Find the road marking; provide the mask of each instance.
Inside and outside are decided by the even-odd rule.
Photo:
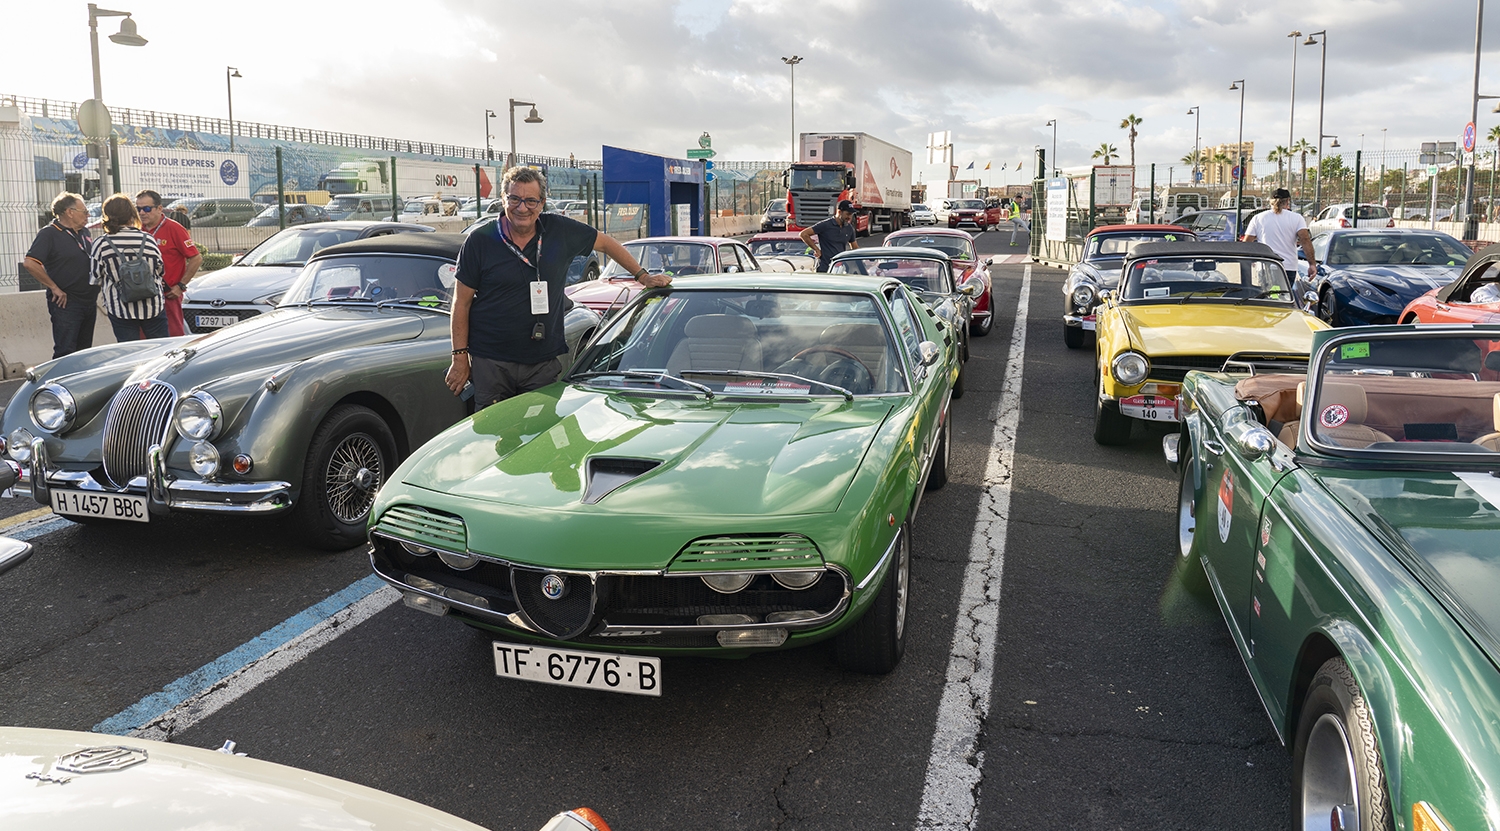
[[[984,487],[963,584],[942,699],[939,706],[917,825],[921,829],[974,829],[978,824],[977,812],[984,757],[977,743],[988,715],[998,632],[998,610],[1008,525],[1020,404],[1031,272],[1029,263],[1025,269],[1001,395],[992,417],[995,422],[990,455],[983,477]]]
[[[42,507],[36,509],[15,515],[4,519],[0,519],[0,533],[4,533],[6,529],[26,523],[53,513],[49,507]]]
[[[301,612],[197,670],[186,675],[91,728],[93,732],[165,739],[195,724],[400,599],[400,594],[373,574]]]

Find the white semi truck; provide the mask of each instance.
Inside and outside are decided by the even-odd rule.
[[[856,232],[866,236],[872,229],[893,230],[910,225],[912,152],[864,133],[847,133],[802,133],[799,139],[799,157],[788,172],[788,230],[800,230],[831,216],[840,200],[847,199],[856,205]]]
[[[396,187],[394,191],[401,198],[443,196],[473,197],[477,192],[474,165],[398,158],[395,165]],[[377,194],[393,194],[390,171],[391,158],[366,158],[355,161],[343,162],[322,177],[321,187],[333,196],[368,193]],[[501,170],[498,166],[481,164],[477,191],[482,199],[497,193]]]

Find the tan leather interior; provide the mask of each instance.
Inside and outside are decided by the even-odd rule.
[[[887,340],[885,333],[879,325],[871,324],[837,324],[826,328],[821,333],[819,340],[821,344],[837,347],[853,354],[863,362],[873,375],[878,386],[886,370]]]
[[[1337,403],[1349,409],[1349,417],[1338,429],[1323,428],[1322,433],[1356,448],[1374,441],[1404,440],[1408,424],[1453,424],[1460,440],[1470,440],[1500,452],[1500,382],[1429,378],[1399,378],[1374,375],[1329,382],[1324,389],[1321,409]],[[1236,398],[1260,402],[1267,419],[1284,423],[1277,439],[1295,448],[1305,384],[1297,375],[1263,375],[1242,379],[1235,387]]]
[[[1368,396],[1364,387],[1357,383],[1325,381],[1322,386],[1320,398],[1318,405],[1320,414],[1333,412],[1335,408],[1342,407],[1347,413],[1347,419],[1340,426],[1330,426],[1325,421],[1317,426],[1317,434],[1324,439],[1330,439],[1344,446],[1359,448],[1377,442],[1387,442],[1395,440],[1391,436],[1366,424],[1369,412]],[[1305,396],[1305,388],[1299,386],[1300,398]]]
[[[690,319],[685,326],[684,337],[675,347],[667,363],[667,372],[678,373],[687,370],[734,370],[763,371],[763,359],[761,346],[754,323],[747,317],[723,314],[705,314]]]
[[[1494,432],[1488,434],[1475,439],[1474,443],[1483,446],[1492,451],[1500,452],[1500,393],[1495,394],[1492,404],[1492,416]]]

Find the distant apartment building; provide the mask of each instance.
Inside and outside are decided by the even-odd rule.
[[[1203,148],[1204,166],[1204,183],[1211,185],[1232,185],[1236,182],[1231,174],[1239,156],[1243,157],[1247,184],[1253,182],[1255,153],[1253,142],[1248,141],[1241,144],[1230,143]],[[1229,159],[1226,163],[1217,159]]]

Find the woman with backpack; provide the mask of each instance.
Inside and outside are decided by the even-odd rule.
[[[117,193],[104,202],[102,208],[105,234],[94,241],[90,250],[90,283],[101,286],[105,310],[117,340],[121,342],[168,337],[164,298],[164,262],[156,242],[152,236],[140,230],[139,214],[131,197]]]

